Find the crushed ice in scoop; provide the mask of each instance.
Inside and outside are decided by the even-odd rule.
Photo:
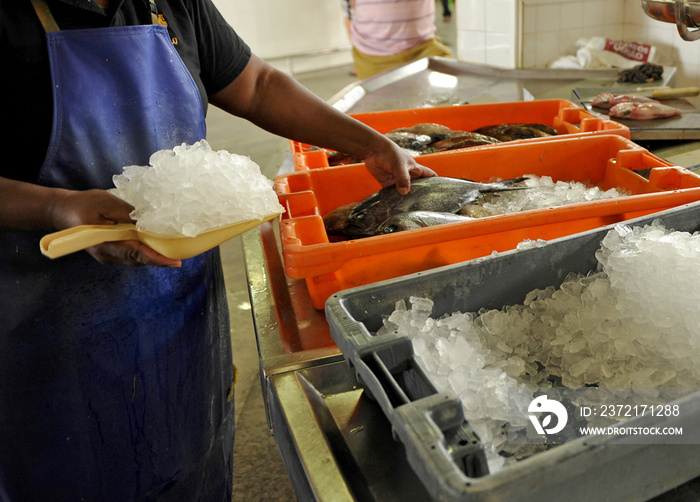
[[[183,144],[170,150],[161,150],[151,155],[150,166],[126,166],[122,174],[113,176],[115,188],[110,192],[135,206],[131,216],[135,221],[138,229],[165,235],[179,235],[193,237],[206,231],[249,220],[261,220],[268,215],[284,212],[272,187],[272,182],[261,173],[259,166],[248,157],[229,153],[224,150],[214,151],[205,139],[190,145]]]
[[[440,390],[451,390],[462,399],[465,416],[484,444],[491,471],[537,451],[537,445],[510,445],[501,428],[507,420],[507,387],[550,387],[554,385],[575,388],[590,386],[639,389],[658,387],[695,388],[700,386],[700,250],[700,234],[667,230],[658,221],[644,227],[617,226],[607,234],[596,254],[600,269],[587,275],[570,274],[560,286],[531,291],[520,305],[476,312],[455,312],[436,319],[431,316],[433,302],[428,298],[409,298],[410,307],[401,300],[378,333],[397,331],[406,333],[412,341],[417,360]]]

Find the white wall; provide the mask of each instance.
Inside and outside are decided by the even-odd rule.
[[[484,63],[506,68],[543,67],[552,59],[570,52],[579,38],[602,35],[614,39],[621,38],[623,33],[624,0],[461,0],[457,6],[458,59],[466,61]]]
[[[482,63],[505,68],[515,68],[519,67],[520,30],[518,24],[519,7],[518,0],[460,0],[455,2],[457,29],[457,56],[459,60],[475,63]]]
[[[340,0],[212,0],[226,19],[249,45],[254,53],[284,70],[299,72],[352,62],[350,46],[344,26]]]
[[[545,66],[550,61],[563,55],[575,53],[575,42],[582,37],[602,36],[616,40],[623,38],[624,8],[625,0],[588,0],[560,1],[556,3],[544,3],[531,0],[521,0],[522,8],[523,43],[522,67],[534,67]]]
[[[543,67],[553,58],[574,52],[574,44],[579,37],[604,36],[608,38],[633,40],[653,44],[671,64],[678,67],[676,86],[700,85],[700,41],[686,42],[680,38],[674,25],[653,20],[643,13],[639,0],[458,0],[455,6],[457,37],[456,55],[459,60],[487,64],[506,68]],[[344,27],[340,0],[213,0],[227,20],[259,56],[290,73],[318,69],[352,62],[350,46]]]
[[[574,44],[581,37],[601,36],[613,39],[625,39],[651,44],[657,47],[662,61],[677,68],[676,86],[700,86],[700,41],[688,42],[681,39],[674,24],[664,23],[651,19],[644,13],[638,0],[459,0],[456,5],[457,35],[457,58],[464,61],[488,64],[505,68],[522,68],[545,67],[549,61],[560,56],[575,53]]]

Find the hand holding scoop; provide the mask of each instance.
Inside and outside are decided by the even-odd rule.
[[[249,220],[210,230],[193,237],[184,236],[164,235],[136,229],[136,225],[129,223],[110,225],[82,225],[46,235],[40,241],[41,252],[50,258],[56,258],[106,242],[125,240],[137,240],[150,247],[162,255],[172,259],[187,259],[207,251],[236,236],[276,217],[281,213],[276,212],[268,215],[260,220]]]

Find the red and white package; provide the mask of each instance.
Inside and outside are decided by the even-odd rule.
[[[654,58],[655,51],[655,47],[651,45],[633,41],[605,39],[604,50],[616,53],[628,59],[641,63],[652,62]]]

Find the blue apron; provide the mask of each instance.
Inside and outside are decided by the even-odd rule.
[[[128,501],[135,500],[230,501],[232,486],[233,414],[233,372],[227,304],[218,249],[184,261],[181,269],[99,264],[85,252],[50,261],[39,253],[40,232],[0,232],[0,501]],[[154,151],[205,138],[205,122],[200,95],[194,81],[174,49],[165,26],[147,25],[47,32],[54,97],[54,121],[50,147],[36,183],[69,189],[110,188],[112,177],[128,164],[146,165]]]

